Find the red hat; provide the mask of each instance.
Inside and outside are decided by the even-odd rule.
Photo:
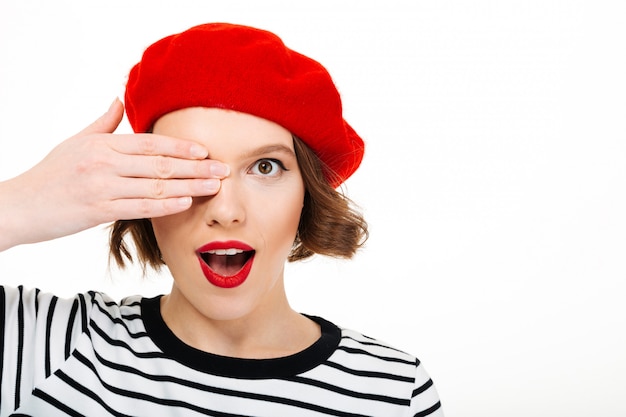
[[[140,62],[131,69],[126,89],[125,102],[128,119],[135,132],[148,132],[160,117],[170,112],[189,107],[213,107],[233,110],[254,115],[279,124],[304,141],[327,166],[325,174],[331,185],[336,188],[355,171],[361,162],[364,151],[364,142],[343,118],[340,96],[327,70],[319,63],[286,47],[280,39],[272,33],[250,27],[219,23],[201,25],[162,39],[146,49]]]

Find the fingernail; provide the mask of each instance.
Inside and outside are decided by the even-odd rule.
[[[109,108],[106,113],[111,113],[117,104],[119,100],[119,99],[117,96],[113,101],[109,107]]]
[[[205,158],[208,154],[208,150],[205,148],[199,145],[193,144],[190,149],[191,155],[195,158]]]
[[[229,175],[230,171],[229,166],[225,164],[217,162],[213,162],[210,169],[211,173],[215,176],[220,177],[225,177]]]
[[[181,197],[177,199],[177,201],[178,205],[182,207],[188,207],[190,206],[192,202],[192,198],[190,197]]]
[[[211,193],[216,192],[219,190],[220,186],[220,180],[214,179],[209,179],[204,181],[203,182],[203,187],[206,192],[210,192]]]

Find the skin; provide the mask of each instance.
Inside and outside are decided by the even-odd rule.
[[[246,358],[273,358],[289,355],[305,349],[320,337],[320,330],[314,322],[296,312],[289,306],[284,287],[284,266],[295,237],[303,204],[305,189],[295,155],[291,133],[276,123],[247,114],[218,109],[190,108],[168,113],[154,124],[154,133],[196,141],[209,150],[209,157],[226,163],[230,168],[230,175],[222,180],[220,191],[212,197],[195,198],[191,208],[181,213],[152,219],[153,228],[164,259],[174,278],[172,292],[161,299],[162,315],[169,328],[184,342],[200,350],[226,356]],[[200,268],[196,252],[198,248],[210,242],[240,240],[256,250],[252,271],[244,283],[234,288],[220,288],[207,281]]]
[[[219,190],[220,179],[228,174],[228,167],[220,162],[207,159],[208,150],[197,142],[159,135],[145,134],[112,135],[123,117],[124,108],[120,100],[115,100],[107,112],[84,130],[58,145],[37,165],[19,176],[0,183],[0,219],[10,219],[10,221],[0,221],[0,251],[22,244],[39,242],[60,237],[116,220],[142,218],[168,215],[188,209],[192,201],[191,197],[213,195]]]

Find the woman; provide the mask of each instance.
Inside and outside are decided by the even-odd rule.
[[[319,317],[304,316],[290,308],[283,286],[284,261],[305,258],[315,253],[350,258],[368,235],[366,223],[336,188],[358,168],[363,154],[363,141],[343,119],[340,98],[330,76],[320,64],[285,47],[281,40],[269,32],[237,25],[206,24],[163,39],[150,46],[130,74],[125,98],[127,115],[137,135],[111,136],[122,116],[122,105],[117,100],[106,115],[80,134],[63,143],[38,165],[17,178],[0,184],[2,218],[19,217],[20,224],[2,225],[0,248],[58,237],[112,220],[111,254],[120,265],[134,258],[124,239],[129,235],[145,268],[167,266],[175,280],[170,294],[154,298],[130,297],[117,303],[94,291],[66,300],[24,288],[2,288],[0,296],[3,332],[0,415],[151,415],[278,416],[311,415],[442,416],[436,390],[418,360],[383,343],[335,325]]]

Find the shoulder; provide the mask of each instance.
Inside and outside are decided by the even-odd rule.
[[[379,384],[386,384],[393,380],[394,386],[400,384],[407,395],[416,381],[417,370],[420,366],[420,362],[415,356],[382,341],[346,327],[340,326],[327,322],[335,328],[339,339],[335,349],[324,365],[334,368],[338,375],[349,375],[353,377],[364,377],[368,384],[375,382]]]
[[[330,364],[334,361],[336,367],[340,368],[345,372],[368,377],[368,385],[383,384],[385,390],[394,388],[394,393],[403,393],[402,398],[407,398],[411,410],[415,415],[426,416],[442,416],[441,405],[437,391],[432,380],[423,365],[417,357],[393,346],[388,343],[353,330],[340,327],[341,339],[335,354],[329,360]],[[391,395],[391,391],[387,391],[387,395]]]
[[[117,302],[104,293],[98,292],[89,292],[87,301],[90,305],[89,322],[89,331],[99,335],[102,338],[110,342],[116,338],[129,339],[145,334],[145,329],[142,318],[141,305],[142,298],[140,295],[127,297]]]
[[[70,297],[62,297],[34,288],[0,286],[0,310],[2,314],[4,324],[9,325],[13,320],[17,320],[20,328],[27,328],[29,324],[44,328],[50,328],[66,323],[62,326],[69,326],[68,330],[74,330],[80,333],[86,331],[88,324],[92,319],[104,316],[108,317],[112,322],[128,317],[133,317],[140,314],[140,297],[129,297],[117,303],[104,293],[93,291],[76,294]]]
[[[363,334],[357,331],[339,326],[341,333],[341,339],[339,349],[354,356],[376,361],[383,363],[387,366],[391,364],[417,366],[420,362],[414,355],[397,348],[386,342]]]
[[[105,293],[99,292],[89,292],[87,295],[90,302],[94,308],[114,318],[125,318],[129,316],[139,315],[141,312],[141,304],[142,296],[139,295],[131,296],[124,298],[120,301],[115,301]]]

